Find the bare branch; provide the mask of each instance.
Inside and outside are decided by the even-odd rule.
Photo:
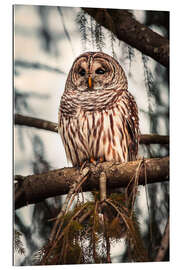
[[[47,198],[68,193],[69,190],[72,184],[80,177],[80,173],[78,168],[65,168],[61,169],[50,171],[46,173],[34,175],[30,175],[26,177],[19,187],[23,192],[19,192],[16,184],[15,194],[17,191],[20,195],[15,202],[15,209],[19,208],[28,204],[31,204],[39,202]],[[91,191],[99,188],[99,178],[102,171],[106,174],[107,180],[107,188],[110,189],[116,188],[123,187],[127,186],[130,180],[136,173],[140,160],[125,163],[121,163],[108,162],[100,163],[95,166],[93,164],[89,164],[90,171],[86,181],[83,183],[82,187],[83,191]],[[146,166],[147,176],[147,183],[151,183],[167,181],[169,180],[169,157],[159,158],[147,159],[144,161]],[[143,185],[145,184],[145,175],[144,168],[143,165],[139,174],[139,180],[138,184]],[[16,193],[15,196],[16,199]]]
[[[106,178],[106,174],[103,172],[101,172],[100,175],[99,183],[100,193],[100,201],[104,201],[105,200],[107,195],[106,186],[107,179]]]
[[[54,132],[58,132],[57,123],[56,123],[49,121],[32,117],[24,116],[19,114],[15,114],[15,124],[18,125],[22,125],[26,126],[33,127],[50,131]],[[149,135],[145,134],[140,136],[140,144],[169,144],[169,136],[160,135],[156,134],[151,134]]]
[[[166,252],[169,246],[169,219],[168,219],[165,229],[163,237],[161,243],[161,245],[158,251],[157,255],[155,259],[156,262],[160,261],[164,261],[163,260],[166,254]]]
[[[92,8],[84,8],[82,9],[95,19],[98,23],[106,28],[112,32],[118,39],[123,41],[142,52],[144,54],[151,57],[166,67],[170,66],[169,65],[169,41],[165,38],[154,32],[149,28],[135,20],[129,12],[125,10],[110,9]]]
[[[169,144],[169,136],[154,134],[144,134],[140,136],[140,144]]]
[[[21,115],[19,114],[15,114],[15,124],[26,126],[33,127],[50,131],[54,132],[58,132],[58,130],[57,123],[56,123],[49,121],[37,118],[26,116]]]
[[[62,74],[66,74],[63,71],[57,68],[52,67],[45,64],[43,64],[36,62],[30,62],[23,60],[15,60],[15,63],[14,63],[16,67],[26,68],[35,69],[39,69],[43,70],[42,69],[47,71],[54,72]]]

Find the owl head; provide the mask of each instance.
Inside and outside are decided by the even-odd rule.
[[[118,62],[112,57],[104,53],[100,52],[87,52],[80,55],[74,62],[68,76],[66,85],[65,89],[67,90],[69,89],[79,91],[97,91],[109,89],[121,90],[122,89],[127,89],[127,79],[125,74],[122,68]]]

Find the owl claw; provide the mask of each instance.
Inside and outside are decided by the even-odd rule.
[[[103,162],[104,160],[103,156],[102,158],[101,156],[99,159],[99,162]]]
[[[90,163],[92,163],[96,166],[99,162],[100,163],[104,161],[104,159],[103,157],[100,157],[96,162],[95,159],[91,157],[90,159]]]
[[[92,163],[96,166],[97,163],[93,157],[90,158],[90,163]]]

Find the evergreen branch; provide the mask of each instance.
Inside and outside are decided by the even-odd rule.
[[[58,127],[57,123],[37,118],[26,116],[24,116],[20,114],[15,114],[15,125],[19,125],[33,127],[50,131],[54,132],[58,132]],[[142,134],[144,135],[140,135],[140,144],[169,144],[169,136],[154,134]]]
[[[139,235],[138,234],[136,229],[131,218],[130,218],[126,215],[121,212],[118,208],[110,199],[106,199],[106,202],[112,206],[115,209],[122,219],[125,225],[130,236],[129,238],[130,242],[132,239],[133,244],[133,248],[135,253],[136,253],[136,261],[145,262],[149,261],[148,260],[147,252],[146,251],[144,247],[144,245]]]
[[[169,41],[165,38],[151,30],[151,29],[135,20],[129,12],[125,10],[110,9],[90,8],[83,8],[83,10],[91,16],[101,25],[112,32],[118,39],[123,41],[129,45],[137,49],[146,55],[151,57],[166,67],[169,67]]]
[[[58,232],[60,231],[63,224],[63,220],[59,226],[59,221],[67,212],[68,211],[73,200],[71,199],[74,199],[74,195],[73,197],[74,192],[77,192],[77,185],[85,178],[89,171],[89,168],[84,168],[80,173],[80,174],[77,180],[73,182],[71,187],[70,188],[62,207],[60,212],[57,217],[57,219],[52,231],[50,238],[51,242],[54,239],[56,230],[58,225],[59,229],[58,227]],[[58,233],[56,234],[57,236],[58,234]],[[68,206],[69,203],[69,208]]]
[[[65,260],[67,253],[66,251],[68,247],[68,241],[66,238],[70,230],[72,223],[77,217],[86,207],[88,205],[84,204],[80,209],[76,209],[74,214],[73,215],[70,219],[67,225],[62,229],[62,225],[61,227],[60,225],[61,229],[57,231],[56,239],[50,239],[49,244],[50,245],[49,248],[46,253],[41,262],[42,265],[47,265],[48,260],[53,258],[53,253],[56,248],[57,251],[59,243],[63,242],[63,248],[61,251],[60,258],[56,258],[56,259],[60,259]],[[64,260],[63,264],[66,264]],[[57,227],[56,225],[58,224],[55,224],[56,228]],[[59,253],[58,252],[58,257],[59,257]],[[55,264],[57,263],[52,263]],[[64,241],[63,239],[64,237]],[[63,257],[65,258],[62,258]]]
[[[42,201],[47,198],[68,193],[72,185],[80,176],[80,172],[78,168],[62,168],[45,173],[26,176],[20,185],[16,182],[15,195],[16,199],[16,193],[20,194],[15,201],[15,207],[16,209],[24,206],[28,204],[36,203]],[[84,192],[99,189],[99,178],[102,171],[106,174],[107,180],[107,188],[110,189],[122,187],[126,187],[128,184],[130,179],[136,174],[136,170],[139,164],[139,160],[126,163],[110,162],[106,162],[100,163],[95,166],[93,164],[89,164],[89,173],[86,181],[82,184],[82,189]],[[147,179],[146,181],[149,185],[149,183],[163,182],[169,180],[169,156],[164,158],[160,158],[146,159],[144,160],[146,168]],[[139,178],[138,185],[145,185],[145,172],[144,165],[139,173]],[[21,192],[18,190],[21,189]]]

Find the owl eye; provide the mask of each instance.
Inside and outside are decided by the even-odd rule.
[[[94,72],[97,74],[104,74],[105,72],[105,70],[101,68],[99,68]]]
[[[84,76],[86,73],[85,68],[84,70],[83,68],[79,70],[79,74],[82,76]]]

